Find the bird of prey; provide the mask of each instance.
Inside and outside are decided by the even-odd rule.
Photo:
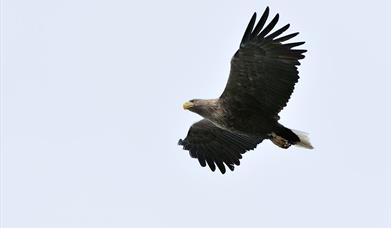
[[[296,145],[309,149],[313,148],[306,134],[302,132],[290,129],[279,123],[279,113],[286,105],[299,78],[297,66],[300,65],[299,60],[303,59],[306,50],[294,48],[304,44],[304,42],[286,42],[299,34],[297,33],[280,36],[289,28],[288,24],[271,33],[279,19],[279,13],[267,24],[266,22],[269,14],[268,6],[256,25],[256,13],[254,13],[245,31],[239,48],[231,59],[231,68],[227,84],[221,96],[216,99],[194,99],[184,103],[182,108],[196,113],[204,118],[191,126],[185,139],[180,139],[178,143],[184,149],[189,151],[191,157],[197,159],[202,167],[208,165],[213,172],[217,166],[224,175],[227,166],[232,172],[236,166],[240,165],[240,160],[244,152],[255,149],[264,139],[269,139],[277,146],[286,149],[292,145]]]

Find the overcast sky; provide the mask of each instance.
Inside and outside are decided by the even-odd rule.
[[[170,0],[162,1],[104,1],[82,0],[52,1],[2,0],[2,24],[2,111],[2,182],[1,223],[3,228],[134,227],[195,227],[342,228],[385,228],[390,226],[390,187],[391,45],[391,6],[389,0],[357,1],[281,1],[209,1],[205,0],[189,1]],[[315,150],[307,150],[293,147],[284,151],[266,140],[255,150],[245,154],[240,166],[224,175],[202,167],[176,144],[179,138],[184,138],[190,125],[201,117],[181,109],[182,102],[194,98],[215,98],[221,94],[228,76],[230,58],[238,47],[246,26],[253,12],[262,13],[266,6],[270,6],[271,14],[280,13],[279,26],[291,23],[290,32],[301,32],[296,41],[306,41],[307,54],[299,69],[301,78],[288,105],[281,113],[281,123],[288,127],[309,132]]]

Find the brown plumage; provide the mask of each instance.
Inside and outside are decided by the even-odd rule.
[[[278,114],[286,105],[294,89],[295,83],[299,80],[297,66],[300,65],[299,60],[304,58],[305,49],[292,49],[305,43],[303,42],[284,43],[299,34],[297,33],[281,36],[289,27],[289,24],[271,33],[279,18],[278,14],[265,26],[269,13],[268,6],[255,27],[256,12],[252,17],[246,29],[238,50],[234,55],[231,61],[231,70],[226,87],[219,99],[195,99],[185,103],[184,108],[201,115],[204,119],[192,125],[185,139],[177,143],[190,152],[191,157],[197,158],[202,166],[208,165],[213,172],[218,167],[221,172],[225,173],[225,164],[229,169],[234,170],[234,165],[238,165],[243,153],[254,148],[265,139],[269,139],[278,146],[285,149],[292,145],[298,145],[308,148],[312,148],[305,134],[287,128],[278,123],[279,118]]]

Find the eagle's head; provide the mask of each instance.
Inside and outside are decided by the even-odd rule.
[[[204,118],[208,118],[212,116],[211,115],[215,113],[218,108],[218,99],[193,99],[184,103],[183,104],[183,108],[186,110],[188,110],[198,114],[204,117]]]

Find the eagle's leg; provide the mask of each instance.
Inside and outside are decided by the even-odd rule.
[[[283,137],[276,135],[273,131],[271,134],[270,140],[276,145],[282,148],[286,149],[290,147],[291,145],[288,140],[283,138]]]

